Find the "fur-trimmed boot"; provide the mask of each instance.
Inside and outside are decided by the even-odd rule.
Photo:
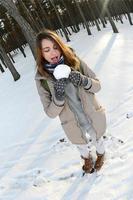
[[[96,152],[97,156],[97,157],[94,167],[96,171],[99,171],[103,165],[104,163],[105,153],[101,154],[100,154]]]
[[[93,160],[91,155],[90,154],[88,158],[86,158],[82,156],[81,157],[84,161],[84,166],[83,164],[82,168],[85,173],[92,173],[94,171],[93,164]]]

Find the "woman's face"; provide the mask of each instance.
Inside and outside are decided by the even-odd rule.
[[[51,64],[59,63],[58,62],[60,58],[61,54],[61,53],[59,49],[59,47],[55,42],[48,39],[43,39],[41,43],[42,49],[42,54],[45,60],[49,62]]]

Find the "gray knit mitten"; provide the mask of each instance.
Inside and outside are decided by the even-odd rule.
[[[88,84],[89,81],[89,86],[91,86],[91,79],[81,74],[80,72],[76,71],[72,71],[69,76],[70,81],[72,82],[74,86],[81,86],[86,87]]]
[[[60,101],[63,101],[65,97],[65,88],[67,83],[67,79],[66,78],[63,78],[56,80],[54,85],[55,95],[56,99]]]
[[[74,86],[79,86],[81,83],[81,77],[80,72],[76,71],[71,71],[71,72],[69,76],[70,81],[72,82]]]

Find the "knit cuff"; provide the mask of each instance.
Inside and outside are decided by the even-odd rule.
[[[84,89],[89,90],[92,86],[92,82],[90,78],[88,78],[88,83],[87,83],[85,87],[84,85]]]
[[[56,106],[63,106],[65,102],[65,100],[64,99],[60,100],[57,100],[55,96],[53,100]]]

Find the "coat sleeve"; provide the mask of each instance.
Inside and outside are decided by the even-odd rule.
[[[37,90],[40,97],[41,102],[43,106],[44,112],[46,113],[48,117],[53,118],[57,117],[60,113],[64,107],[64,101],[62,102],[60,102],[53,98],[50,92],[44,89],[41,84],[40,80],[35,80],[36,82]]]
[[[82,69],[84,75],[90,78],[91,82],[91,85],[88,90],[87,88],[86,91],[93,93],[97,93],[101,88],[101,85],[99,80],[96,76],[96,75],[88,66],[84,61],[80,60],[80,62]]]

